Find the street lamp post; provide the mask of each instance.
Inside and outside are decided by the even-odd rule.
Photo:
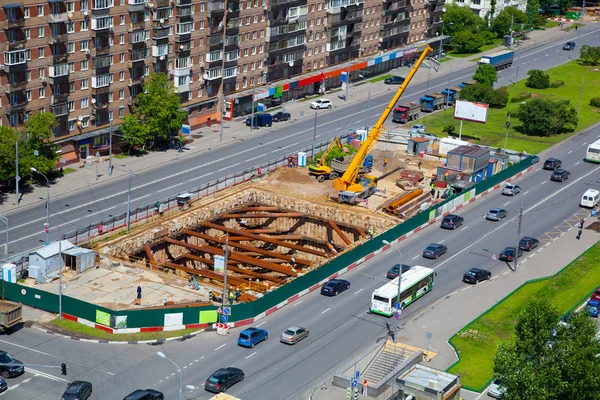
[[[46,207],[46,219],[45,228],[46,234],[45,245],[49,245],[49,209],[50,200],[49,189],[50,188],[49,183],[47,176],[33,167],[31,167],[31,171],[35,173],[37,173],[41,175],[46,179],[47,183]]]
[[[5,242],[6,240],[5,247],[5,263],[8,263],[8,257],[9,251],[8,253],[9,239],[9,225],[8,218],[4,216],[0,215],[0,221],[4,223],[6,226],[6,235]]]
[[[172,363],[176,367],[179,374],[180,381],[179,388],[179,394],[178,399],[181,400],[183,399],[183,390],[182,373],[181,369],[174,361],[167,357],[164,353],[159,351],[155,354],[161,358],[165,359]]]
[[[400,263],[398,279],[398,286],[397,299],[398,306],[397,310],[398,316],[396,319],[396,334],[394,337],[395,341],[397,341],[397,335],[399,331],[400,325],[399,318],[400,320],[401,306],[400,300],[401,296],[401,292],[402,272],[403,254],[398,248],[391,246],[390,242],[386,240],[381,241],[386,245],[388,245],[399,253],[400,257]]]
[[[367,102],[367,111],[365,119],[365,130],[369,131],[367,130],[369,129],[368,126],[369,126],[368,121],[369,116],[370,112],[370,104],[371,90],[371,86],[369,85],[368,97]],[[366,79],[363,75],[359,75],[360,78],[365,79]]]
[[[579,97],[577,115],[577,125],[578,125],[580,113],[582,97],[584,83],[585,75],[589,72],[595,72],[599,70],[598,68],[594,68],[596,69],[589,70],[583,73],[580,89],[580,92]]]
[[[112,142],[113,130],[112,119],[110,120],[109,137],[109,158],[108,175],[111,176],[112,176]]]

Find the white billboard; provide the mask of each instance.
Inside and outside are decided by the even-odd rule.
[[[462,101],[458,100],[455,105],[454,118],[455,119],[474,122],[481,123],[485,124],[487,120],[488,104],[468,102],[469,101]]]

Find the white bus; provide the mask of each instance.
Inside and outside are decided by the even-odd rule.
[[[370,312],[390,317],[394,312],[394,301],[400,301],[400,308],[402,309],[433,289],[435,273],[433,269],[420,266],[413,266],[410,270],[402,274],[401,291],[400,299],[398,300],[398,277],[387,283],[373,292]]]
[[[585,161],[596,163],[600,163],[600,140],[595,141],[595,142],[588,145],[585,158],[584,157]]]

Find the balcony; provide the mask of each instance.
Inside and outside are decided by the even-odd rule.
[[[410,24],[410,20],[405,18],[401,18],[404,16],[402,15],[397,16],[399,17],[382,17],[381,26],[382,29],[390,29],[395,27],[399,27],[404,25],[408,25]]]
[[[110,103],[109,104],[109,99],[108,94],[101,94],[103,95],[98,95],[93,98],[92,99],[92,108],[95,110],[102,110],[107,109]]]
[[[188,41],[175,46],[175,52],[178,53],[189,52],[193,47],[193,43],[192,41]]]
[[[68,34],[66,33],[62,34],[53,34],[49,42],[50,45],[53,45],[61,43],[66,43],[68,40]]]
[[[68,21],[68,17],[66,11],[62,13],[49,14],[48,18],[48,22],[51,24],[58,23],[64,23]]]
[[[54,54],[52,54],[52,63],[54,64],[58,64],[62,63],[67,62],[68,58],[68,55],[65,48],[65,51],[63,52],[57,52]]]
[[[4,71],[7,73],[27,70],[27,55],[26,50],[18,50],[16,51],[8,52],[4,52]]]
[[[142,49],[130,50],[129,54],[128,67],[131,68],[136,64],[139,63],[144,63],[144,62],[148,55],[148,50],[144,48],[145,49]]]
[[[22,76],[18,76],[13,80],[12,81],[9,77],[8,86],[8,90],[7,88],[6,93],[8,93],[16,91],[25,89],[25,88],[27,84],[28,83],[24,74]]]
[[[143,11],[148,3],[148,0],[128,0],[128,10],[130,13],[134,13],[138,12]]]
[[[49,69],[48,83],[53,85],[64,84],[68,84],[69,78],[68,66],[65,65],[67,69],[63,68],[60,68],[60,73],[56,67],[57,66],[50,66]]]
[[[142,30],[146,28],[146,21],[142,21],[144,20],[137,22],[131,22],[128,27],[128,29],[129,31]]]
[[[472,9],[477,10],[481,10],[483,7],[481,3],[481,2],[478,4],[474,4],[476,3],[471,2],[469,6]]]
[[[50,105],[52,106],[56,106],[60,104],[65,103],[68,101],[68,96],[65,94],[53,94],[50,98]]]
[[[169,30],[168,27],[164,27],[158,28],[155,27],[153,30],[152,35],[152,39],[161,39],[168,38],[169,34]]]
[[[133,87],[131,86],[139,85],[143,84],[145,80],[145,76],[141,75],[137,75],[139,76],[133,76],[129,79],[128,84],[128,86]]]
[[[7,104],[8,112],[11,113],[20,112],[25,111],[27,105],[27,101],[25,97],[23,96],[17,99],[13,102],[9,102],[8,106]]]
[[[176,77],[186,76],[190,75],[191,71],[191,67],[187,67],[185,68],[175,68],[173,72],[173,75]]]
[[[21,40],[10,41],[7,43],[7,47],[8,51],[12,51],[23,50],[25,49],[26,41],[25,39]]]
[[[175,41],[177,43],[189,42],[191,39],[191,32],[187,32],[189,33],[180,33],[176,34]]]
[[[24,16],[21,15],[14,19],[4,20],[6,21],[0,21],[0,29],[23,28],[25,24],[25,20]]]
[[[179,86],[175,86],[174,88],[177,93],[180,93],[189,92],[189,83],[184,85]]]
[[[208,18],[217,17],[223,16],[225,11],[225,2],[221,0],[216,0],[218,1],[210,1],[208,2],[207,11],[207,16]]]
[[[107,45],[105,47],[104,45],[101,47],[96,47],[91,50],[91,55],[92,57],[96,57],[102,55],[106,55],[110,54],[110,51],[111,47]]]
[[[66,103],[62,103],[64,104],[52,105],[50,107],[50,111],[57,117],[63,116],[69,114],[68,104]]]

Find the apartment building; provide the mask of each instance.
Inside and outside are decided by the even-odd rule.
[[[455,4],[464,7],[469,7],[473,13],[483,18],[495,18],[505,7],[514,7],[523,12],[526,10],[527,0],[499,0],[495,1],[495,10],[494,15],[490,15],[492,4],[492,0],[447,0],[447,4]]]
[[[174,0],[22,0],[18,3],[3,2],[0,19],[0,124],[18,127],[34,112],[53,112],[57,117],[58,125],[54,131],[54,140],[62,145],[65,159],[81,159],[107,150],[109,134],[131,110],[136,95],[142,91],[144,82],[153,71],[168,74],[189,116],[191,127],[218,121],[220,116],[219,104],[223,101],[226,116],[233,117],[233,104],[237,107],[235,116],[251,111],[252,102],[234,100],[248,91],[335,66],[434,37],[439,24],[443,3],[435,0]],[[280,91],[264,101],[270,105],[283,101]],[[305,91],[313,93],[325,88],[318,79]]]

